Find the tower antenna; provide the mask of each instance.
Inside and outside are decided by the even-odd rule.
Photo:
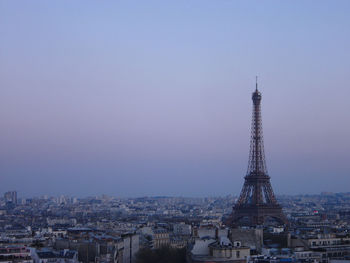
[[[256,91],[258,91],[258,76],[256,76]]]

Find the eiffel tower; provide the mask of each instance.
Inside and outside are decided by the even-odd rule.
[[[256,90],[252,93],[253,107],[252,125],[251,132],[250,149],[247,173],[245,177],[245,181],[240,195],[238,200],[234,206],[233,211],[226,223],[231,227],[240,225],[243,218],[247,218],[250,226],[262,225],[268,217],[275,219],[279,223],[287,225],[288,223],[286,218],[282,211],[281,207],[278,203],[273,192],[266,166],[264,150],[261,111],[261,103],[262,95],[258,90],[258,86],[256,81]]]

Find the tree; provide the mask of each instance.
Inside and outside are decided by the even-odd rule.
[[[136,263],[186,263],[186,249],[175,249],[168,247],[163,247],[158,249],[152,250],[148,248],[141,249],[136,255]]]

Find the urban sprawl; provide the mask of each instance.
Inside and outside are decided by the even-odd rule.
[[[225,218],[229,217],[237,196],[199,198],[165,197],[119,198],[107,196],[76,198],[66,196],[54,197],[45,196],[32,198],[17,198],[17,192],[13,191],[4,194],[0,201],[0,262],[121,262],[125,263],[134,262],[138,252],[143,249],[159,249],[165,246],[176,249],[186,249],[187,262],[316,262],[329,263],[350,262],[350,193],[324,193],[317,195],[278,196],[278,200],[289,222],[288,226],[273,224],[250,227],[242,227],[233,228],[225,225]]]

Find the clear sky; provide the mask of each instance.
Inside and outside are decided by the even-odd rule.
[[[350,1],[232,1],[228,0],[124,1],[95,1],[81,0],[33,1],[0,0],[0,193],[10,190],[17,190],[21,196],[65,194],[83,196],[103,193],[118,196],[168,195],[177,196],[199,196],[239,194],[247,167],[252,103],[251,94],[255,85],[255,75],[259,75],[267,165],[276,194],[317,193],[324,191],[342,192],[349,191],[350,107]]]

